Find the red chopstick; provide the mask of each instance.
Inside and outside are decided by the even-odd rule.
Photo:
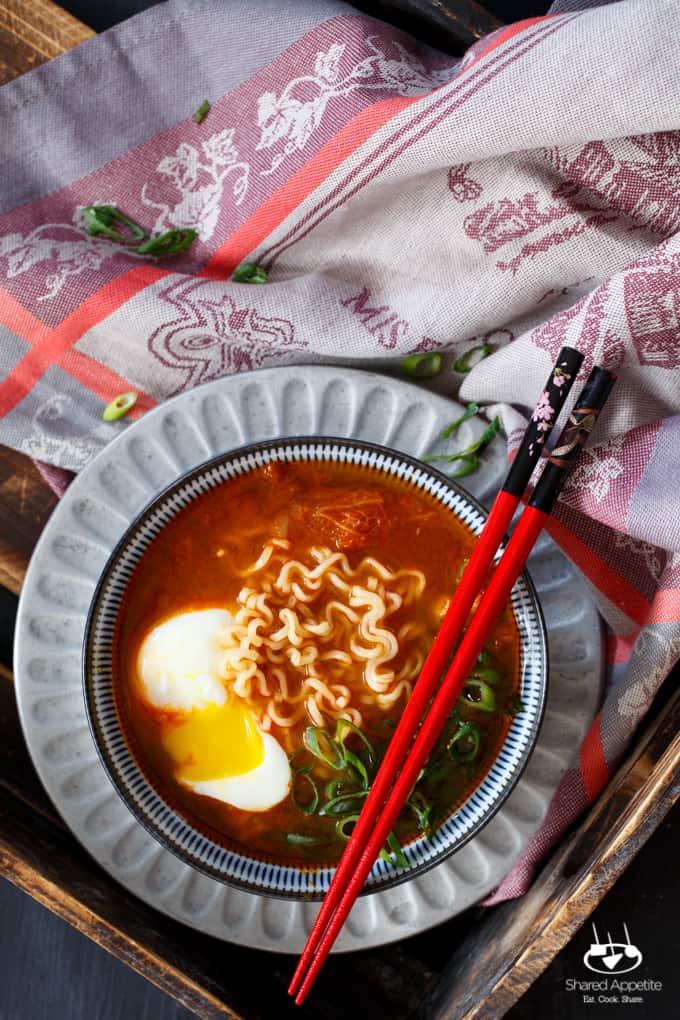
[[[314,939],[314,949],[310,953],[306,947],[291,985],[297,992],[295,1001],[298,1005],[303,1002],[401,811],[459,695],[490,632],[507,601],[526,560],[552,509],[567,472],[591,431],[615,381],[615,375],[597,366],[592,372],[561,436],[491,578],[480,604],[463,636],[450,666],[403,764],[377,821],[372,815],[369,834],[360,841],[355,827],[340,864],[351,855],[351,872],[343,889],[334,881],[322,905],[324,916],[323,929]],[[380,787],[391,784],[395,776],[393,771]],[[387,755],[373,785],[386,769]]]
[[[584,356],[573,348],[565,347],[561,351],[542,392],[533,415],[502,488],[495,501],[418,678],[353,831],[311,932],[290,985],[289,994],[295,994],[320,942],[332,914],[338,894],[349,880],[359,859],[362,847],[368,838],[398,770],[402,764],[438,683],[457,639],[464,626],[473,603],[485,581],[486,576],[543,449],[544,444],[572,386]]]

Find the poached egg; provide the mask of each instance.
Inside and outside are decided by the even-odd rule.
[[[215,608],[180,613],[153,627],[142,641],[137,658],[137,674],[140,693],[149,706],[172,715],[161,723],[161,743],[176,765],[175,777],[180,784],[199,795],[213,798],[246,811],[266,811],[285,798],[290,790],[291,772],[287,756],[276,738],[260,729],[252,712],[227,689],[219,671],[223,651],[220,644],[220,633],[234,619],[227,610]]]

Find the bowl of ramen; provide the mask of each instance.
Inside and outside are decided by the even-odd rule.
[[[359,441],[304,438],[266,442],[224,454],[177,480],[140,513],[116,547],[99,581],[88,616],[83,683],[89,721],[101,759],[117,790],[135,816],[168,849],[210,876],[261,894],[302,898],[322,898],[486,515],[471,497],[436,470],[403,454]],[[532,582],[522,573],[366,885],[366,892],[388,887],[432,867],[477,834],[506,799],[521,774],[537,738],[546,695],[547,659],[545,628]]]

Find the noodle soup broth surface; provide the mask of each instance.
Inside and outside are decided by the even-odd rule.
[[[134,570],[119,613],[114,651],[116,694],[123,726],[139,764],[158,791],[195,826],[232,849],[274,861],[318,865],[335,862],[420,669],[474,541],[473,533],[434,497],[373,468],[324,462],[273,463],[227,481],[194,500],[161,530]],[[210,778],[222,753],[220,731],[208,766],[203,761],[221,710],[213,706],[198,730],[187,727],[187,711],[152,703],[139,675],[140,648],[153,629],[181,613],[225,609],[234,622],[219,631],[220,689],[239,711],[236,723],[252,742],[265,733],[279,744],[292,765],[289,794],[269,809],[246,810],[189,788],[183,776]],[[480,783],[500,748],[517,705],[519,641],[512,610],[507,606],[455,711],[395,832],[401,844],[437,827]],[[230,728],[223,733],[225,755],[233,736]]]

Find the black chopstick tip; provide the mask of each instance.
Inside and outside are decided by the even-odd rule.
[[[562,432],[555,446],[548,457],[548,461],[529,501],[529,505],[546,513],[550,513],[569,470],[587,441],[610,394],[617,377],[613,372],[596,365],[591,371]]]

